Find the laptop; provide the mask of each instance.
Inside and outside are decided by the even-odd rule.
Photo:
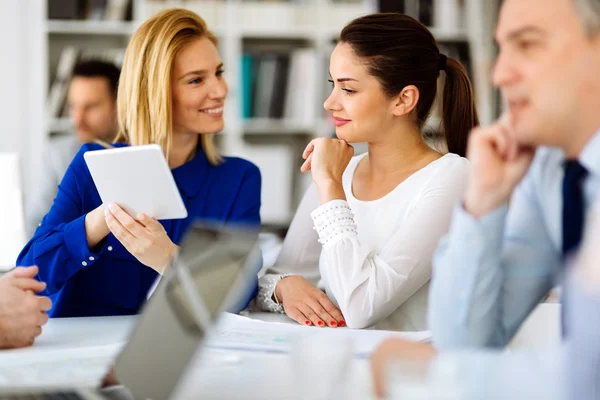
[[[257,232],[235,229],[227,229],[196,224],[190,228],[183,241],[180,252],[144,307],[126,344],[116,360],[114,368],[116,379],[127,389],[116,390],[95,388],[85,389],[64,387],[46,390],[23,387],[0,389],[0,398],[20,399],[59,399],[63,400],[90,399],[134,399],[161,400],[170,398],[189,364],[198,355],[207,332],[221,312],[234,309],[254,291],[256,264],[261,258]],[[104,376],[98,378],[99,384]]]

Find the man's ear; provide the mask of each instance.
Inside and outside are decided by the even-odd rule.
[[[394,99],[393,110],[393,114],[397,116],[401,116],[409,114],[415,109],[419,99],[419,91],[417,87],[413,85],[409,85],[402,89],[402,90]]]

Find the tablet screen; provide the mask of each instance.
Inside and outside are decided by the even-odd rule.
[[[187,211],[161,148],[157,145],[131,146],[119,148],[93,151],[88,151],[83,155],[103,204],[107,205],[113,202],[117,204],[133,217],[140,213],[144,213],[157,220],[180,219],[187,217]]]

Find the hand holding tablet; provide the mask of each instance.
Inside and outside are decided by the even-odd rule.
[[[174,219],[187,217],[187,212],[163,153],[158,145],[149,145],[85,152],[84,157],[102,201],[103,205],[89,215],[104,211],[104,222],[88,225],[86,216],[86,233],[90,247],[94,246],[110,231],[115,237],[138,261],[162,274],[177,250],[177,246],[171,240],[157,219]],[[104,226],[109,229],[99,234],[97,226]],[[92,219],[97,220],[103,217],[93,215]]]

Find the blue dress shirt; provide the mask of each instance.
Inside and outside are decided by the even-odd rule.
[[[456,206],[450,231],[441,242],[433,262],[433,276],[430,292],[429,324],[433,334],[433,342],[439,349],[478,347],[503,347],[508,343],[530,312],[557,282],[562,272],[562,183],[564,174],[563,163],[565,156],[561,149],[539,148],[526,176],[516,189],[510,204],[478,219],[473,218],[460,206]],[[579,158],[580,163],[590,172],[584,184],[584,199],[586,210],[591,206],[600,185],[600,131],[586,145]]]
[[[585,400],[600,399],[600,288],[597,281],[590,282],[579,276],[573,276],[568,282],[567,299],[566,306],[567,310],[566,317],[569,328],[569,336],[567,340],[567,348],[566,361],[563,369],[567,384],[566,399],[572,399]],[[600,238],[594,238],[597,242]]]
[[[432,375],[441,382],[427,380],[428,384],[445,394],[455,391],[459,399],[496,399],[527,400],[534,399],[557,400],[600,400],[600,288],[597,280],[591,281],[581,273],[575,275],[570,269],[565,285],[569,288],[566,292],[566,302],[569,333],[567,340],[561,344],[508,351],[488,350],[465,350],[440,352],[434,361],[434,367],[428,371],[441,371],[443,374]]]
[[[95,144],[85,144],[71,163],[58,189],[58,193],[50,210],[17,259],[17,265],[37,265],[39,269],[38,279],[47,283],[47,288],[43,294],[51,297],[54,306],[48,315],[53,317],[103,316],[136,314],[145,301],[148,291],[158,275],[153,269],[142,264],[126,250],[111,233],[93,249],[88,248],[85,229],[85,215],[102,204],[101,200],[83,157],[84,152],[103,148]],[[188,226],[196,219],[221,223],[236,223],[258,227],[260,223],[260,207],[261,177],[259,169],[248,161],[237,158],[225,158],[222,164],[214,166],[209,163],[203,151],[199,148],[197,155],[189,162],[171,171],[188,212],[186,219],[160,221],[172,241],[178,245]],[[116,148],[127,145],[115,144]]]

